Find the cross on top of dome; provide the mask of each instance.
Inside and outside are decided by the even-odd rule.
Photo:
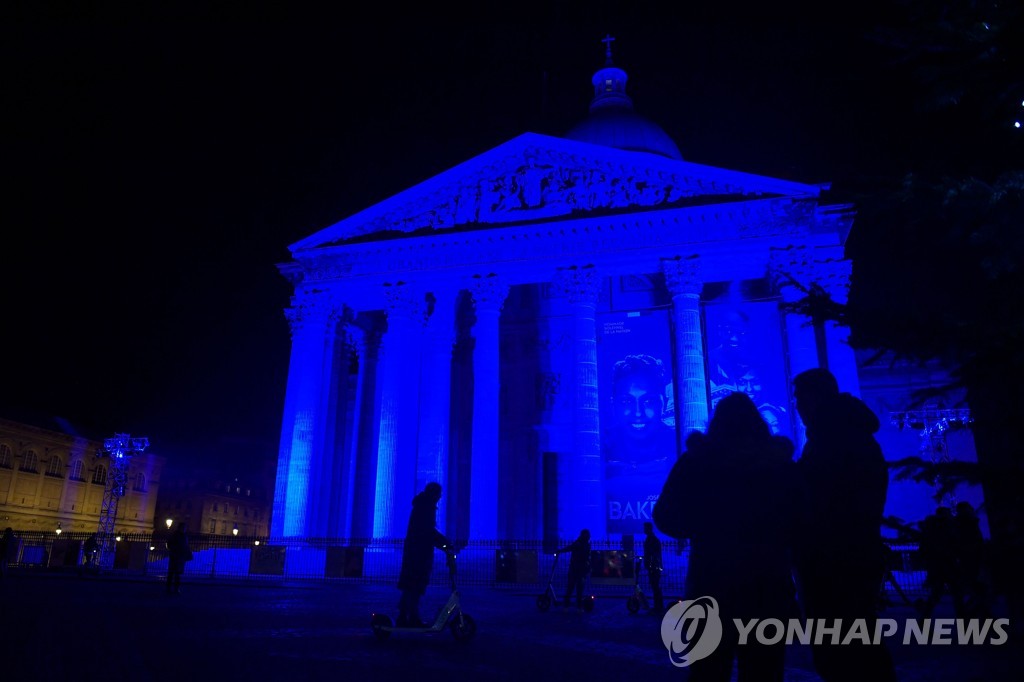
[[[605,34],[607,35],[600,41],[605,43],[605,47],[606,65],[612,65],[612,53],[611,44],[616,39],[609,34]]]

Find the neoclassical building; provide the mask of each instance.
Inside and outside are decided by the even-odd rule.
[[[846,391],[861,394],[857,362],[843,329],[829,324],[817,334],[806,319],[783,309],[815,283],[844,301],[852,268],[843,248],[854,219],[853,207],[829,202],[825,185],[805,184],[687,162],[662,128],[633,111],[625,72],[609,56],[593,76],[594,96],[585,120],[561,137],[525,133],[289,246],[293,259],[280,268],[295,289],[288,314],[292,343],[271,527],[272,537],[401,538],[412,498],[430,480],[445,486],[438,521],[448,536],[469,541],[572,538],[585,526],[599,539],[640,531],[688,431],[705,428],[715,401],[732,390],[748,392],[776,431],[801,440],[789,382],[803,369],[827,364]]]
[[[82,437],[66,424],[55,423],[49,428],[4,418],[0,420],[0,529],[9,526],[17,532],[53,533],[60,526],[63,533],[96,533],[100,522],[105,492],[108,488],[111,463],[108,458],[99,456],[103,449],[103,442]],[[152,531],[155,507],[165,460],[162,456],[146,452],[134,456],[126,472],[125,489],[116,511],[113,530],[122,533],[147,533]]]

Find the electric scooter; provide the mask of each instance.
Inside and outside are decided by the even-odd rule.
[[[641,607],[647,610],[650,606],[646,596],[640,586],[640,574],[643,562],[643,557],[641,556],[636,558],[634,569],[635,582],[634,583],[634,593],[627,598],[626,603],[626,607],[629,612],[633,614],[637,613]]]
[[[536,604],[539,610],[543,612],[547,611],[553,603],[557,602],[558,598],[553,587],[553,579],[555,571],[557,567],[558,559],[558,554],[555,552],[550,576],[547,586],[544,592],[537,596],[536,600]]]
[[[559,599],[553,587],[553,579],[557,566],[559,554],[555,553],[549,580],[546,588],[544,592],[537,596],[536,601],[536,605],[540,611],[545,612],[549,610],[552,604],[557,603]],[[593,610],[594,606],[594,595],[588,595],[584,597],[583,606],[584,611],[589,612]]]
[[[440,610],[433,624],[428,627],[399,627],[394,625],[391,617],[386,614],[374,613],[371,618],[371,626],[374,636],[381,641],[387,640],[394,633],[429,634],[440,632],[447,627],[455,639],[463,642],[471,640],[476,635],[477,627],[474,619],[462,610],[460,597],[456,584],[455,554],[448,552],[446,560],[449,570],[450,583],[452,592],[447,602]]]

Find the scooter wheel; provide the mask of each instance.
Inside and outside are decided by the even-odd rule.
[[[371,626],[374,636],[380,641],[384,641],[388,639],[391,634],[390,630],[385,629],[393,626],[391,618],[385,614],[373,614],[371,621]]]
[[[458,641],[463,642],[471,640],[476,635],[477,627],[475,621],[470,615],[463,613],[459,616],[453,617],[449,626],[454,637]]]
[[[594,608],[595,602],[595,598],[592,594],[584,599],[583,604],[583,608],[585,612],[592,612]]]
[[[626,607],[629,613],[634,614],[638,612],[640,608],[640,601],[638,597],[634,596],[629,596],[626,601]]]
[[[545,593],[538,596],[536,600],[536,604],[538,609],[543,612],[548,610],[551,606],[551,596]]]

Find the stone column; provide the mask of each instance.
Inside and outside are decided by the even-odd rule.
[[[370,315],[361,315],[351,328],[359,365],[353,420],[355,435],[351,442],[352,452],[348,491],[350,503],[350,524],[349,537],[366,541],[372,538],[373,532],[379,428],[379,395],[378,364],[382,330],[384,322]]]
[[[559,270],[554,281],[555,288],[567,299],[571,320],[571,365],[564,374],[571,385],[567,388],[571,397],[573,444],[572,452],[559,452],[558,473],[559,526],[565,537],[575,537],[580,528],[588,528],[596,539],[607,534],[600,442],[596,317],[596,307],[602,284],[602,277],[592,266],[574,267]]]
[[[419,455],[417,466],[416,490],[421,490],[429,482],[438,482],[445,488],[437,511],[437,527],[443,530],[446,526],[448,501],[456,491],[447,489],[450,442],[449,424],[451,412],[451,396],[452,354],[456,336],[455,313],[458,291],[452,290],[434,290],[431,314],[427,321],[425,336],[423,367],[420,390],[422,398],[420,412]]]
[[[292,346],[280,443],[271,532],[272,537],[302,536],[307,534],[309,521],[309,501],[315,490],[312,484],[319,455],[315,448],[323,448],[322,430],[325,417],[324,398],[332,367],[334,332],[338,319],[332,302],[328,299],[307,298],[285,312],[291,326]]]
[[[474,277],[469,287],[476,319],[472,329],[473,345],[473,414],[470,474],[469,527],[470,540],[497,540],[499,531],[499,428],[500,358],[499,331],[500,313],[509,289],[508,284],[494,274]]]
[[[696,257],[662,260],[667,287],[673,302],[673,322],[675,347],[674,386],[678,438],[684,442],[691,431],[706,431],[709,417],[707,385],[700,305],[700,300],[703,284],[700,269],[700,260]]]
[[[351,340],[347,327],[350,317],[339,305],[335,324],[329,325],[326,339],[328,358],[325,364],[324,388],[318,413],[323,415],[314,440],[314,456],[311,468],[311,494],[308,506],[306,535],[321,537],[337,537],[343,534],[342,528],[346,525],[344,488],[347,484],[346,415],[348,385],[347,381],[350,362]]]
[[[426,312],[425,292],[404,283],[385,285],[387,328],[381,343],[382,380],[380,402],[380,420],[375,493],[374,538],[404,538],[412,499],[415,493],[418,435],[418,421],[420,356]]]

